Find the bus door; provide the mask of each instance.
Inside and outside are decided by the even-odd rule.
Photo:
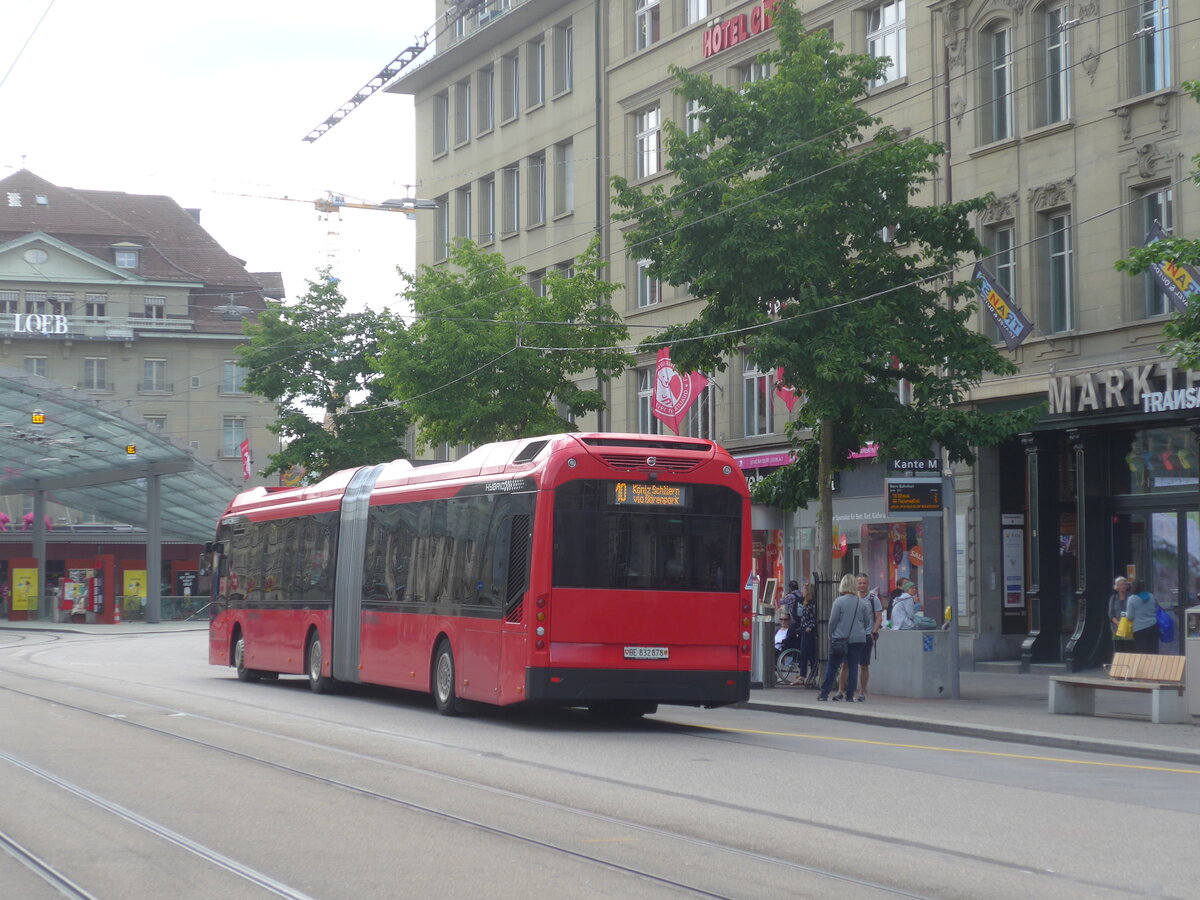
[[[536,493],[506,498],[512,501],[496,532],[491,569],[492,589],[501,606],[501,650],[499,664],[499,690],[495,702],[511,702],[523,699],[523,695],[509,694],[525,684],[525,670],[529,663],[531,632],[536,626],[536,598],[530,594],[530,565],[533,537],[533,511]]]
[[[332,651],[331,665],[333,677],[341,682],[361,682],[360,666],[363,620],[363,575],[370,496],[384,465],[362,467],[351,478],[342,499],[337,549],[331,647]]]

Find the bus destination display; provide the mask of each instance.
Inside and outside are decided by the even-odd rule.
[[[615,505],[657,506],[668,507],[688,507],[690,503],[689,486],[664,484],[656,482],[629,482],[621,481],[612,483],[611,487],[610,502]]]

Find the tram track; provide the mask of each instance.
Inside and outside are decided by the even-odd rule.
[[[202,721],[255,736],[406,773],[511,801],[535,805],[548,813],[585,818],[615,829],[632,831],[688,847],[703,858],[738,856],[743,862],[780,868],[814,880],[821,879],[875,893],[918,898],[926,895],[831,869],[610,815],[603,812],[497,786],[443,771],[239,722],[94,687],[71,684],[71,691],[84,691],[104,701],[133,704],[174,721]],[[879,847],[902,845],[906,850],[949,865],[969,865],[1048,878],[1067,888],[1095,888],[1119,894],[1128,893],[1110,884],[1088,884],[1085,880],[995,857],[890,836],[777,811],[749,807],[718,798],[699,797],[634,781],[506,754],[490,754],[473,747],[327,717],[237,701],[239,710],[283,715],[310,734],[336,729],[368,738],[482,757],[495,756],[512,765],[662,798],[695,802],[706,816],[749,815],[770,819],[781,829],[814,828]],[[6,686],[4,690],[117,722],[310,781],[460,825],[699,896],[728,896],[694,881],[672,878],[571,846],[530,835],[389,793],[287,764],[129,718],[39,693]],[[763,747],[753,736],[699,730],[686,723],[647,720],[633,727]],[[61,680],[28,672],[12,673],[45,686],[67,687]],[[228,700],[197,692],[172,690],[177,694],[224,704]],[[149,688],[154,686],[111,677],[117,684]],[[41,666],[60,672],[72,671],[42,661]],[[278,690],[284,683],[258,689]]]
[[[482,792],[501,800],[535,806],[549,814],[583,818],[610,829],[635,833],[682,846],[697,859],[709,860],[709,865],[693,867],[701,871],[721,867],[712,861],[715,855],[738,858],[744,863],[776,867],[800,877],[825,880],[874,893],[922,899],[925,895],[840,872],[603,813],[599,811],[514,791],[433,769],[350,750],[328,743],[284,734],[94,688],[71,686],[71,691],[84,691],[106,701],[135,704],[175,722],[196,720],[321,752],[351,757],[354,761],[433,779],[468,790]],[[5,684],[0,690],[124,725],[291,776],[472,829],[695,896],[729,897],[737,894],[714,890],[696,880],[685,880],[621,862],[610,853],[591,852],[544,837],[537,836],[359,784],[236,749],[128,717],[115,717],[112,712]],[[478,751],[339,722],[289,713],[311,724],[369,731],[375,737],[442,746],[478,756]],[[63,688],[59,681],[26,673],[21,677]],[[585,773],[563,768],[558,772],[575,777],[590,777]],[[647,788],[630,781],[623,786],[637,791]],[[530,761],[511,760],[515,763],[546,768]],[[705,798],[689,797],[694,802],[708,806]],[[763,810],[745,810],[759,815]]]
[[[40,856],[4,832],[0,832],[0,850],[34,873],[39,878],[62,896],[71,900],[99,900],[96,896],[83,888]]]

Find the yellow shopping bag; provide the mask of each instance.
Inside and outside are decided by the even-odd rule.
[[[1133,631],[1132,622],[1129,618],[1122,616],[1119,622],[1115,637],[1119,640],[1133,640],[1134,636]]]

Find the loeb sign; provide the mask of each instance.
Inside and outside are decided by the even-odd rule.
[[[23,314],[15,313],[13,317],[14,323],[13,334],[38,334],[45,335],[69,333],[69,321],[67,316],[56,314],[41,314],[33,313]]]
[[[750,10],[749,14],[743,13],[737,14],[705,31],[703,35],[703,57],[708,58],[770,28],[772,24],[770,14],[778,4],[779,0],[763,0]]]

